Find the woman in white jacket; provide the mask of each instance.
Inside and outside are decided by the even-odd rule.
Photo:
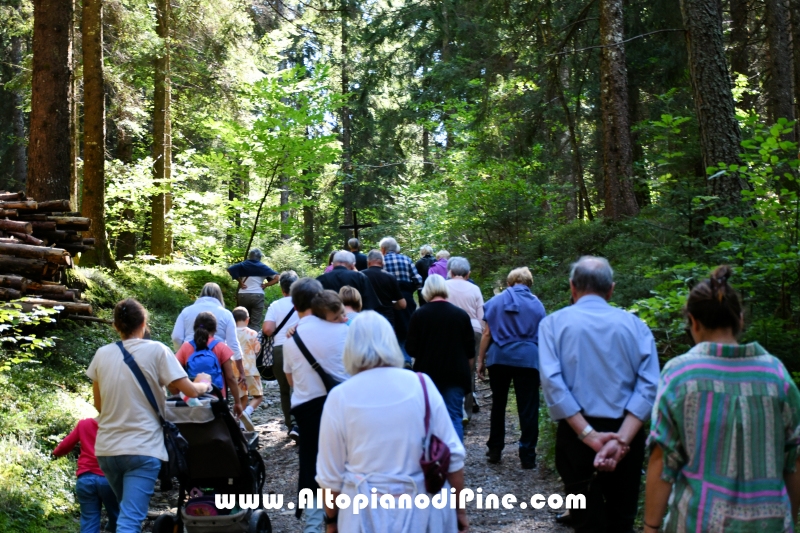
[[[339,494],[346,494],[352,500],[359,494],[365,495],[371,503],[375,494],[380,502],[383,495],[392,495],[394,505],[387,503],[388,509],[367,507],[356,512],[351,504],[347,509],[327,508],[327,532],[410,533],[467,531],[468,523],[465,509],[439,508],[429,505],[423,509],[412,504],[410,509],[400,509],[401,495],[409,495],[413,503],[418,494],[427,494],[419,461],[423,451],[425,399],[418,374],[402,369],[403,358],[392,327],[385,318],[374,312],[367,311],[360,314],[350,326],[344,352],[343,362],[348,373],[353,377],[331,390],[324,408],[321,422],[316,480],[321,488],[331,490],[334,501]],[[457,499],[464,483],[463,471],[465,450],[454,429],[443,400],[430,378],[424,375],[431,411],[430,432],[448,445],[452,456],[445,491],[455,487]]]

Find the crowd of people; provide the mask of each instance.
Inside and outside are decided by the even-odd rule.
[[[128,367],[136,364],[152,389],[196,397],[209,391],[212,384],[229,389],[233,413],[246,424],[264,395],[255,361],[257,331],[274,339],[273,364],[287,436],[299,442],[298,490],[323,488],[339,494],[396,498],[427,492],[422,458],[429,454],[432,439],[450,451],[443,487],[458,496],[464,487],[464,429],[480,406],[475,393],[476,380],[488,380],[493,395],[485,460],[494,464],[503,461],[508,396],[513,382],[519,419],[518,466],[525,470],[536,468],[541,388],[550,416],[557,422],[555,462],[566,493],[586,495],[586,509],[572,509],[560,519],[580,532],[632,532],[638,511],[642,472],[648,450],[644,531],[793,531],[800,499],[800,393],[782,363],[756,343],[738,344],[744,318],[741,297],[728,282],[732,270],[721,266],[691,290],[685,309],[693,349],[660,367],[655,340],[648,326],[634,315],[610,304],[615,287],[611,265],[602,257],[582,257],[572,266],[569,278],[572,305],[549,314],[533,291],[533,275],[526,266],[509,271],[506,288],[485,302],[467,259],[423,245],[418,262],[403,254],[396,240],[388,236],[365,255],[357,238],[349,240],[349,249],[332,252],[326,272],[315,279],[269,269],[258,249],[229,270],[239,283],[238,307],[228,312],[219,286],[209,282],[195,302],[180,313],[172,333],[176,353],[148,337],[147,312],[136,300],[122,300],[114,310],[114,325],[122,341],[99,348],[87,372],[93,383],[97,420],[82,421],[54,453],[64,454],[79,441],[83,444],[78,471],[82,531],[99,531],[101,502],[106,506],[110,527],[121,533],[139,532],[165,451],[159,419]],[[305,508],[304,533],[468,531],[467,510],[434,507],[341,509]],[[263,287],[279,283],[282,295],[264,311]],[[165,394],[155,394],[163,411]],[[263,297],[251,298],[257,285]]]

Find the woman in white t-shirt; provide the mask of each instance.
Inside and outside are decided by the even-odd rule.
[[[364,525],[384,533],[415,533],[421,531],[452,533],[469,529],[465,509],[425,507],[398,508],[402,495],[410,495],[412,503],[418,494],[426,494],[424,478],[419,462],[423,451],[425,404],[423,389],[417,374],[403,369],[403,358],[392,327],[384,317],[372,311],[365,311],[357,316],[349,327],[343,358],[345,368],[353,377],[329,391],[322,415],[316,469],[316,480],[321,488],[332,490],[334,499],[340,494],[345,494],[352,500],[358,495],[365,495],[370,502],[375,489],[381,502],[378,508],[367,507],[354,512],[353,506],[340,510],[333,508],[326,509],[327,533],[362,531]],[[448,482],[444,487],[448,494],[451,486],[456,489],[457,499],[464,483],[463,472],[465,449],[454,429],[441,395],[428,376],[424,375],[431,412],[430,431],[449,446],[451,454]],[[392,499],[391,503],[383,501],[388,497]]]
[[[130,368],[125,362],[123,353],[117,344],[109,344],[98,349],[87,371],[87,375],[93,382],[94,405],[99,413],[95,452],[100,466],[120,503],[120,511],[116,533],[139,533],[148,510],[149,502],[163,461],[168,460],[159,419]],[[188,397],[195,397],[208,391],[210,387],[207,383],[192,383],[170,349],[161,343],[144,339],[148,313],[136,299],[127,299],[118,303],[114,310],[114,327],[120,335],[123,345],[143,374],[162,412],[165,405],[164,386],[175,387]]]
[[[274,337],[273,354],[273,372],[279,387],[281,408],[289,437],[296,441],[300,437],[294,418],[291,414],[291,389],[283,370],[283,346],[286,340],[286,332],[298,323],[299,319],[290,296],[291,285],[299,278],[294,271],[285,271],[280,274],[279,282],[283,297],[271,303],[268,309],[262,327],[263,335]],[[282,326],[280,331],[276,330],[278,326]]]

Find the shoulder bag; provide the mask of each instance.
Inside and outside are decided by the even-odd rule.
[[[274,333],[270,336],[264,335],[263,330],[258,333],[258,340],[260,344],[260,348],[256,358],[256,366],[262,379],[268,381],[274,381],[276,378],[273,370],[274,360],[273,356],[274,348],[274,340],[279,331],[286,325],[295,312],[294,306],[277,327]]]
[[[183,478],[188,472],[188,465],[186,457],[188,452],[188,443],[175,424],[164,419],[161,414],[153,392],[140,368],[132,356],[124,347],[122,341],[117,341],[117,345],[122,353],[126,364],[134,375],[148,400],[158,417],[163,431],[165,447],[168,455],[168,461],[162,461],[162,466],[159,476],[162,482],[170,483],[173,477]]]
[[[329,392],[336,386],[343,382],[327,373],[319,364],[310,352],[300,337],[296,330],[292,338],[293,338],[297,346],[303,354],[307,361],[318,374],[322,381],[325,387],[327,392]]]
[[[451,455],[448,445],[435,436],[431,434],[430,427],[430,407],[426,383],[422,374],[417,373],[419,379],[422,385],[425,401],[425,416],[424,420],[425,432],[425,437],[423,443],[423,452],[419,462],[424,475],[426,491],[432,494],[437,493],[442,489],[446,481],[450,464],[450,459]]]

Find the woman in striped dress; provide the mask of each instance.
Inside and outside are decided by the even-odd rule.
[[[741,298],[727,282],[732,270],[722,265],[714,271],[710,279],[697,284],[690,293],[686,307],[686,313],[696,346],[687,353],[669,361],[663,370],[653,411],[649,441],[651,453],[646,482],[645,533],[658,531],[679,532],[754,531],[793,532],[800,498],[800,474],[797,469],[800,440],[800,393],[783,364],[756,342],[740,345],[736,340],[743,323]]]

